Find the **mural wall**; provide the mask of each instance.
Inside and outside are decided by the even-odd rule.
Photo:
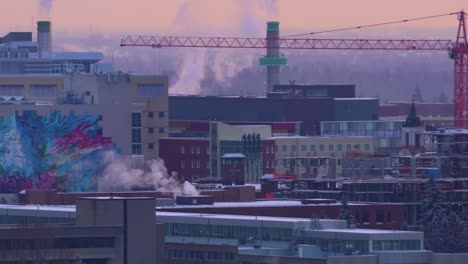
[[[97,189],[97,176],[107,162],[102,156],[109,151],[118,151],[111,138],[102,136],[102,129],[99,125],[102,116],[88,114],[76,115],[72,111],[65,116],[59,111],[53,111],[49,116],[38,116],[36,111],[23,111],[22,116],[17,113],[5,120],[0,120],[0,192],[18,192],[25,189],[40,189],[55,188],[66,191],[91,191]]]

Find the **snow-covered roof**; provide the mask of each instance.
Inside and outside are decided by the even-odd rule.
[[[227,153],[223,155],[222,158],[245,158],[245,156],[243,154],[239,153]]]

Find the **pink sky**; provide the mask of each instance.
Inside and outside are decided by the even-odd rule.
[[[266,0],[79,0],[53,0],[53,8],[50,15],[54,24],[53,31],[58,32],[79,33],[88,32],[92,27],[94,31],[120,33],[126,32],[143,33],[155,33],[174,34],[187,32],[206,35],[215,32],[228,34],[233,32],[240,35],[240,17],[252,16],[256,22],[264,23],[268,19],[280,19],[283,34],[350,26],[453,12],[468,8],[468,0],[393,0],[389,1],[379,0],[280,0],[274,1]],[[2,22],[0,26],[0,30],[4,32],[12,30],[23,31],[30,31],[32,27],[32,21],[45,16],[38,11],[38,0],[3,0],[2,5]],[[438,35],[442,29],[453,28],[454,33],[458,22],[454,17],[447,17],[430,21],[412,23],[410,27],[415,28],[431,29]],[[266,12],[263,8],[268,1],[277,3],[277,12]],[[177,22],[176,17],[181,15],[189,21],[190,29]],[[181,11],[184,6],[187,10]],[[434,34],[434,38],[440,37]]]

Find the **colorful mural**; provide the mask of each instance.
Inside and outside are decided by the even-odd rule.
[[[64,115],[59,111],[53,111],[49,116],[38,116],[36,111],[23,111],[21,116],[18,112],[6,120],[0,120],[0,192],[18,192],[25,189],[40,189],[55,188],[66,191],[88,191],[95,190],[97,186],[97,176],[107,162],[102,156],[108,151],[118,151],[111,138],[102,136],[102,129],[99,125],[102,116],[86,114],[76,115],[72,110],[68,115]]]

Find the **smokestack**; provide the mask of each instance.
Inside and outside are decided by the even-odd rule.
[[[38,54],[41,58],[52,50],[51,27],[51,22],[49,21],[38,21],[37,24],[37,38],[38,50]]]
[[[279,26],[279,22],[275,21],[267,22],[267,55],[259,60],[260,66],[267,66],[267,94],[273,91],[273,85],[279,84],[279,67],[287,65],[287,59],[280,56],[280,40],[279,42],[280,35]]]

